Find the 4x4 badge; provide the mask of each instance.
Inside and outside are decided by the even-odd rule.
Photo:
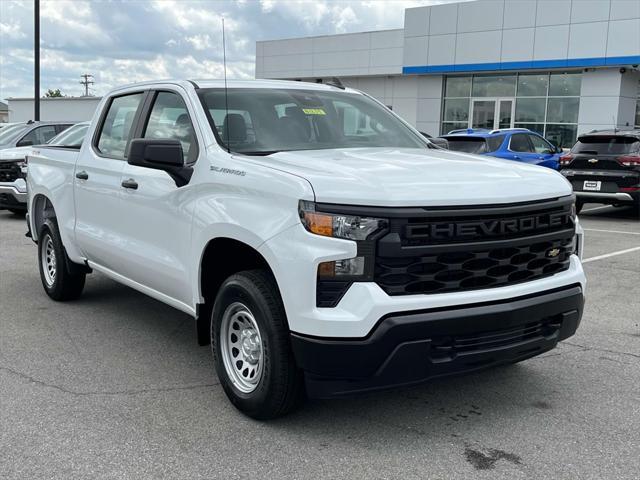
[[[590,159],[587,161],[590,163],[597,163],[598,161],[598,159],[594,158]]]
[[[554,258],[558,256],[559,255],[561,251],[560,248],[556,248],[558,247],[550,249],[546,252],[546,256],[550,258]]]

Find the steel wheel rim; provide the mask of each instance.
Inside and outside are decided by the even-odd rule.
[[[260,330],[254,317],[249,308],[238,301],[228,306],[223,314],[218,342],[220,346],[225,371],[236,389],[245,394],[253,392],[257,387],[261,379],[264,367],[264,350]]]
[[[42,256],[42,265],[45,281],[48,287],[52,287],[56,279],[57,267],[57,261],[53,241],[50,235],[46,234],[42,240],[43,247]]]

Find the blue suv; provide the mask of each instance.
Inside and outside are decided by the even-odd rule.
[[[450,150],[476,154],[485,155],[543,166],[557,170],[559,169],[559,159],[562,154],[562,150],[552,144],[539,134],[530,130],[521,128],[512,128],[508,129],[491,130],[483,129],[473,129],[455,130],[441,136],[448,141]]]

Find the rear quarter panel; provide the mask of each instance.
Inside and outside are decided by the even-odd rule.
[[[75,261],[81,261],[82,257],[75,244],[74,230],[75,218],[74,195],[74,184],[73,180],[76,161],[80,152],[76,150],[46,147],[36,147],[28,158],[27,186],[28,190],[28,206],[30,214],[32,232],[36,241],[38,233],[35,224],[36,219],[34,213],[36,199],[40,196],[46,197],[51,203],[55,211],[61,236],[69,257]]]

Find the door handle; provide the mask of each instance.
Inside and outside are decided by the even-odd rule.
[[[516,155],[515,156],[514,154],[513,159],[519,160],[520,158],[520,156]]]
[[[134,179],[130,178],[131,179],[124,180],[122,181],[121,186],[125,188],[130,189],[136,190],[138,188],[138,184]]]
[[[76,176],[77,179],[86,180],[90,177],[89,176],[87,172],[83,170],[84,171],[77,172],[75,176]]]

